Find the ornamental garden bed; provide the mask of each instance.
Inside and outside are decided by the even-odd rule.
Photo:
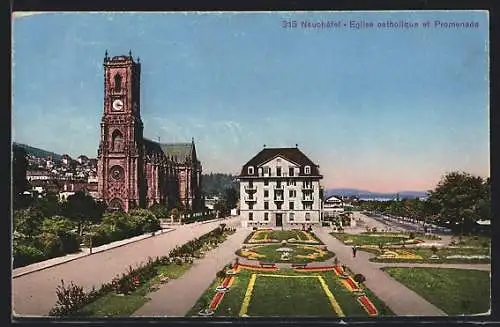
[[[421,247],[403,248],[386,247],[382,249],[376,246],[363,245],[359,248],[360,250],[372,253],[376,255],[376,257],[371,258],[370,261],[375,262],[401,262],[424,263],[491,263],[490,249],[486,248],[458,248],[442,247],[433,249]]]
[[[198,316],[205,308],[210,307],[214,316],[231,316],[235,317],[256,316],[327,316],[331,317],[346,316],[370,316],[369,312],[373,315],[393,315],[389,308],[368,290],[364,288],[365,298],[360,302],[357,295],[344,286],[341,277],[337,276],[332,267],[326,271],[314,271],[286,269],[270,271],[266,270],[260,271],[258,267],[250,268],[240,265],[238,274],[231,280],[223,281],[216,279],[195,304],[186,316]],[[229,286],[229,290],[222,296],[215,290],[222,282]]]
[[[253,231],[245,240],[244,243],[248,244],[271,243],[279,243],[283,241],[287,241],[288,243],[305,244],[323,244],[316,235],[312,232],[308,231],[304,231],[296,229],[288,230],[276,230],[265,229]]]
[[[315,261],[324,261],[335,256],[333,252],[324,249],[324,246],[299,244],[288,244],[284,245],[280,244],[265,244],[259,245],[247,246],[237,251],[235,255],[252,260],[267,262],[301,263],[307,263]],[[282,252],[278,251],[283,248],[287,248],[291,250],[286,258]]]
[[[394,278],[417,293],[430,302],[438,307],[449,315],[465,315],[485,313],[490,309],[490,273],[486,271],[463,269],[435,268],[398,268],[391,267],[382,269]]]
[[[146,295],[158,289],[160,285],[181,276],[190,268],[196,257],[203,257],[205,252],[209,251],[227,239],[228,236],[234,233],[235,229],[226,229],[222,225],[210,232],[171,250],[168,256],[154,259],[150,258],[148,262],[134,269],[130,266],[128,271],[117,277],[112,281],[101,286],[99,290],[95,290],[85,293],[82,288],[71,283],[68,288],[64,284],[59,286],[57,291],[58,301],[56,305],[50,312],[50,316],[103,316],[110,317],[129,316],[136,311],[149,300]]]
[[[401,234],[387,233],[387,235],[381,233],[373,234],[375,233],[361,234],[355,234],[337,233],[333,232],[329,234],[338,239],[347,245],[377,245],[381,244],[385,245],[396,244],[416,244],[424,242],[417,238],[410,239],[408,234]]]

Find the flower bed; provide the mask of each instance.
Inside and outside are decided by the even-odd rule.
[[[291,245],[285,249],[277,244],[268,244],[264,245],[259,245],[244,247],[236,251],[236,255],[252,260],[259,260],[265,258],[266,261],[278,262],[303,263],[315,261],[324,261],[334,256],[334,253],[325,249],[317,245]],[[285,252],[289,253],[286,257],[281,254]]]
[[[369,299],[366,295],[362,294],[362,290],[353,278],[348,274],[347,277],[340,280],[341,284],[354,294],[361,294],[361,296],[357,296],[357,300],[361,305],[364,309],[370,316],[375,316],[379,314],[375,306]],[[334,271],[337,276],[342,277],[346,276],[346,272],[341,267],[335,266]]]
[[[314,272],[327,271],[331,271],[335,269],[335,267],[333,266],[324,266],[320,267],[294,267],[294,270],[298,272]]]
[[[268,272],[274,272],[280,270],[276,267],[272,268],[271,267],[265,268],[258,266],[251,265],[245,264],[241,264],[240,262],[237,267],[242,269],[255,271]]]
[[[378,312],[376,308],[366,295],[365,295],[358,297],[357,300],[367,312],[370,316],[377,316],[378,314]]]
[[[260,229],[253,232],[247,238],[244,243],[252,244],[271,243],[278,243],[282,241],[287,241],[291,243],[318,244],[322,244],[311,232],[296,230],[277,231],[270,229]]]

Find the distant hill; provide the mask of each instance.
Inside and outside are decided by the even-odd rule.
[[[50,156],[55,160],[62,160],[62,156],[58,154],[48,151],[30,146],[25,144],[14,142],[13,143],[13,144],[22,148],[26,151],[28,155],[31,155],[36,157],[43,158]]]
[[[235,181],[236,176],[230,174],[218,173],[212,173],[208,174],[202,174],[202,192],[207,196],[211,196],[223,194],[224,190],[228,188],[232,187],[239,191],[239,183]]]
[[[391,193],[372,192],[367,190],[354,189],[348,188],[336,188],[334,189],[326,189],[324,193],[326,198],[331,195],[348,196],[346,197],[352,196],[356,196],[360,198],[368,198],[372,199],[377,198],[390,198],[388,199],[396,198],[398,193],[400,199],[405,198],[417,198],[415,197],[424,198],[427,196],[427,192],[421,191],[402,191]]]

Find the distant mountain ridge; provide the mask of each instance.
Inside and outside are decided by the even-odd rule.
[[[333,195],[346,196],[356,196],[360,198],[390,198],[388,199],[396,198],[399,194],[399,198],[423,198],[427,197],[427,191],[417,191],[405,190],[397,192],[392,193],[378,192],[373,192],[366,190],[357,189],[349,188],[334,188],[332,189],[325,189],[324,193],[326,197]]]
[[[13,141],[13,145],[23,148],[28,153],[26,154],[41,158],[45,158],[50,156],[55,160],[62,160],[62,155],[57,154],[53,152],[30,146],[25,144],[14,142]]]

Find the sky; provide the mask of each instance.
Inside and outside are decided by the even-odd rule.
[[[317,12],[229,13],[14,13],[12,29],[12,137],[14,141],[62,154],[97,156],[104,97],[103,80],[103,61],[105,50],[111,56],[131,54],[141,62],[141,110],[145,137],[163,142],[189,142],[194,138],[198,155],[205,173],[216,172],[238,174],[242,166],[264,147],[297,147],[319,165],[323,176],[322,185],[327,188],[356,188],[378,192],[432,189],[446,172],[461,171],[485,177],[490,176],[489,133],[489,52],[488,13],[483,11],[421,11],[417,12]],[[474,22],[478,27],[445,27],[435,22]],[[398,27],[383,27],[378,24],[387,21],[398,23]],[[301,22],[323,23],[323,27],[308,27]],[[418,22],[418,27],[400,27],[402,22],[413,25]]]

